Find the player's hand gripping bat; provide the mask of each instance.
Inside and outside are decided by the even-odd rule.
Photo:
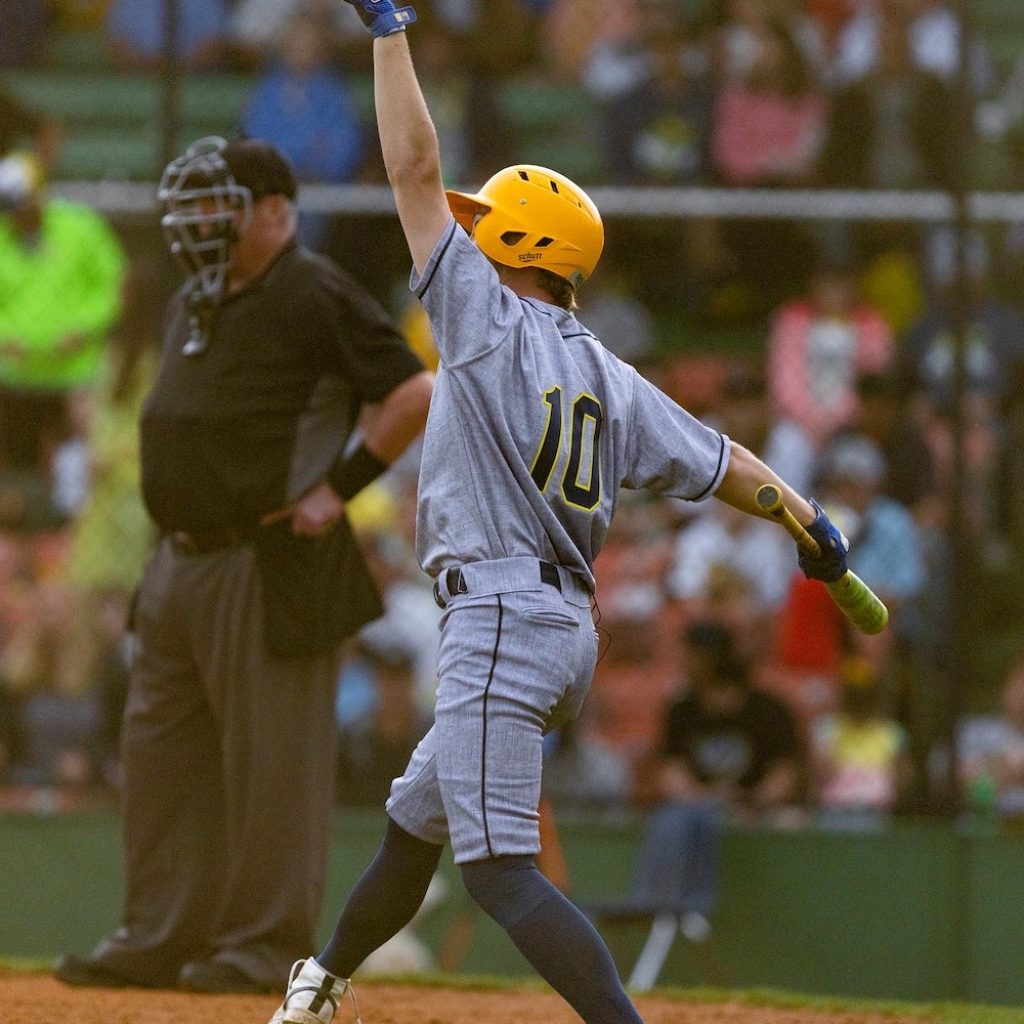
[[[857,629],[866,634],[875,634],[884,629],[888,621],[888,609],[867,585],[851,571],[847,570],[837,581],[824,583],[832,599]],[[820,546],[785,506],[780,490],[775,484],[765,484],[758,488],[755,498],[758,506],[779,521],[796,542],[797,547],[816,557],[820,554]]]

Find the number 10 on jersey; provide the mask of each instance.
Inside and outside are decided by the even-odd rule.
[[[547,489],[563,446],[568,442],[568,453],[560,484],[562,496],[568,504],[586,511],[594,511],[601,499],[601,477],[598,453],[603,414],[600,402],[592,394],[582,393],[575,396],[570,405],[568,439],[564,427],[566,420],[564,413],[561,387],[554,386],[543,393],[543,400],[547,407],[547,420],[544,432],[531,467],[531,477],[542,492]]]

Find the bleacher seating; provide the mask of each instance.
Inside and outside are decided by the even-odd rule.
[[[108,66],[102,39],[93,33],[59,32],[54,35],[45,65],[38,69],[5,73],[4,84],[36,108],[62,120],[67,135],[54,176],[64,180],[155,180],[163,165],[160,119],[162,83],[157,75],[119,72]],[[577,86],[524,79],[507,82],[498,99],[514,127],[521,150],[515,157],[525,162],[557,165],[582,180],[593,180],[601,162],[591,130],[587,98]],[[232,135],[253,79],[249,74],[223,73],[186,76],[180,88],[180,126],[177,149],[206,134]],[[352,80],[358,104],[368,122],[373,118],[372,81],[366,73]]]
[[[153,180],[162,168],[161,85],[158,76],[117,72],[110,67],[100,31],[64,30],[53,33],[43,66],[36,70],[5,73],[2,80],[38,109],[52,113],[65,124],[66,140],[55,175],[62,180],[104,179]],[[600,180],[601,156],[595,132],[592,102],[577,84],[523,77],[508,80],[501,87],[499,101],[514,131],[516,152],[510,158],[558,167],[585,184]],[[253,78],[246,74],[224,73],[189,76],[182,83],[178,149],[204,134],[231,135]],[[975,0],[974,23],[987,45],[1002,75],[1024,52],[1024,19],[1020,18],[1021,0]],[[372,84],[367,74],[352,82],[367,120],[372,119]],[[998,187],[999,154],[982,154],[982,187]]]
[[[974,21],[1000,72],[1005,74],[1024,52],[1024,22],[1020,0],[975,0],[973,15]]]
[[[67,134],[55,175],[62,179],[114,179],[145,180],[157,177],[161,167],[161,82],[154,76],[91,69],[48,69],[10,73],[5,78],[6,85],[37,109],[51,114],[62,120]],[[245,76],[220,74],[186,77],[181,86],[181,143],[206,134],[231,134],[251,81]]]

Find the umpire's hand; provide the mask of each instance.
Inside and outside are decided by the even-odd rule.
[[[325,480],[308,492],[295,503],[291,521],[292,532],[297,535],[314,537],[326,534],[337,524],[345,509],[345,503]]]

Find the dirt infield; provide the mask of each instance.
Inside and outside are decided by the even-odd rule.
[[[42,974],[0,973],[0,1020],[5,1024],[265,1024],[279,1001],[275,997],[203,996],[169,992],[71,989]],[[487,991],[370,983],[356,985],[363,1024],[579,1024],[579,1018],[555,995],[534,991]],[[734,1003],[700,1004],[651,996],[636,1000],[647,1024],[921,1024],[921,1018],[877,1014],[753,1007]],[[335,1016],[339,1024],[353,1024],[351,1008],[348,1004]]]

